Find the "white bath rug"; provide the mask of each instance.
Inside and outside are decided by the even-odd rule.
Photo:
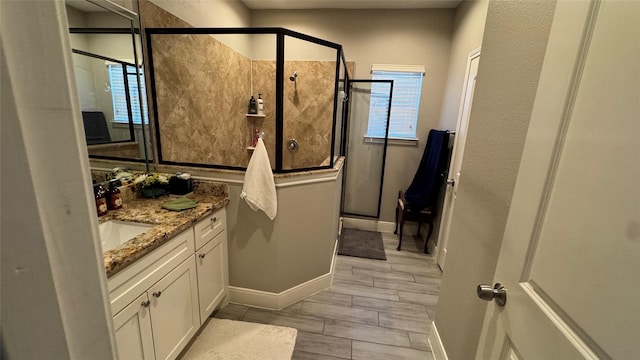
[[[268,360],[287,360],[291,359],[297,336],[297,330],[292,328],[231,320],[212,318],[193,343],[182,359],[187,360]]]

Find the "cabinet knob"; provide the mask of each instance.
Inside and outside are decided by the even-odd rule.
[[[205,253],[201,253],[197,256],[201,259],[204,259],[206,255]]]
[[[141,304],[142,307],[147,308],[149,307],[150,303],[150,301],[148,300],[144,301]]]
[[[162,292],[160,291],[155,291],[157,292],[153,292],[153,294],[152,294],[155,298],[159,298],[161,296]]]
[[[211,217],[211,222],[216,222],[217,221],[217,217],[213,217],[212,219]]]

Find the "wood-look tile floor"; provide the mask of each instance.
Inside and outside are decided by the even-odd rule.
[[[439,291],[441,272],[432,255],[422,254],[423,242],[408,235],[404,237],[402,251],[396,251],[397,235],[383,233],[387,261],[365,259],[346,256],[337,256],[332,287],[279,311],[272,311],[230,304],[217,311],[215,317],[292,327],[299,330],[293,355],[293,360],[316,359],[322,360],[349,359],[385,360],[398,359],[433,359],[427,340],[431,323],[435,315]]]

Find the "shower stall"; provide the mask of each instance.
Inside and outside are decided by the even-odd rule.
[[[343,128],[348,72],[341,45],[283,28],[146,28],[147,56],[154,121],[157,157],[160,164],[239,170],[245,169],[251,157],[258,136],[262,137],[275,174],[333,168],[335,160],[344,153]],[[251,97],[257,101],[260,97],[262,111],[256,114],[250,106]]]

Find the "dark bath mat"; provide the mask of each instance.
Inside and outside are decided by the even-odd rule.
[[[386,257],[381,233],[379,232],[360,230],[347,228],[343,228],[339,241],[338,252],[339,255],[343,255],[380,260],[386,260]]]

